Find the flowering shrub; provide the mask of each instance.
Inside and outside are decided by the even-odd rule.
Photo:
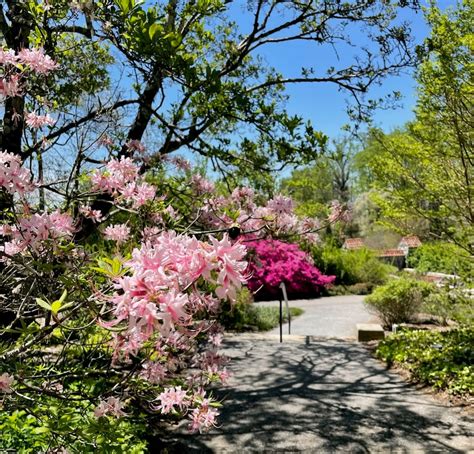
[[[280,297],[281,293],[279,286],[284,281],[289,297],[295,298],[299,297],[306,298],[320,295],[323,289],[334,282],[336,276],[325,276],[313,265],[308,254],[301,250],[298,245],[270,239],[264,239],[245,243],[253,252],[249,267],[250,276],[248,285],[251,290],[257,292],[258,297],[264,299],[272,299]]]
[[[0,449],[47,451],[71,448],[75,452],[123,452],[124,447],[144,445],[136,440],[152,422],[187,420],[191,432],[207,430],[217,424],[219,404],[208,391],[209,384],[227,380],[226,359],[217,352],[223,336],[217,318],[223,302],[231,303],[248,276],[245,240],[281,235],[307,235],[308,240],[317,241],[318,220],[295,217],[292,200],[280,195],[258,207],[251,188],[236,188],[229,196],[215,195],[215,185],[194,170],[187,161],[177,156],[156,164],[162,170],[169,163],[185,176],[166,179],[142,171],[147,161],[146,148],[139,140],[129,140],[123,145],[132,153],[127,157],[114,157],[114,141],[103,134],[95,145],[107,149],[107,160],[80,172],[74,167],[67,182],[45,182],[42,175],[34,176],[35,167],[28,168],[18,155],[0,149],[0,191],[15,203],[1,213],[0,270],[0,431],[9,433],[0,442]],[[29,75],[39,80],[59,66],[40,49],[26,49],[16,52],[0,48],[0,98],[27,96]],[[290,292],[316,294],[332,279],[321,275],[294,245],[286,245],[284,258],[291,262],[290,268],[277,263],[275,254],[269,262],[269,285],[284,278]],[[54,128],[57,122],[47,114],[16,112],[29,129]],[[92,225],[93,235],[85,238],[79,235],[87,220]],[[52,190],[56,197],[46,200],[46,190]],[[285,245],[266,239],[262,244]],[[261,270],[256,267],[253,280]]]

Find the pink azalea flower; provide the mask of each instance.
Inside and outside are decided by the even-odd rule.
[[[126,144],[126,145],[129,150],[133,150],[139,152],[139,153],[143,153],[146,151],[146,147],[138,140],[129,140]]]
[[[201,433],[207,431],[213,427],[216,427],[217,423],[217,417],[219,413],[216,409],[211,407],[209,399],[204,399],[200,407],[196,408],[191,412],[190,416],[191,422],[189,426],[189,429],[191,433],[199,432]]]
[[[198,174],[194,174],[191,179],[191,183],[193,187],[199,196],[200,195],[214,192],[215,188],[214,184],[210,181]]]
[[[103,218],[102,212],[99,210],[94,210],[89,206],[83,206],[79,208],[79,212],[86,218],[90,219],[94,222],[100,222]]]
[[[99,418],[108,415],[113,416],[117,418],[122,417],[126,415],[122,410],[125,404],[119,399],[115,397],[108,397],[105,401],[101,400],[99,404],[94,411],[94,417]]]
[[[149,361],[143,365],[143,368],[140,374],[140,377],[148,381],[153,384],[157,384],[162,382],[165,378],[167,374],[167,370],[163,364],[157,362]]]
[[[22,49],[18,54],[17,58],[20,63],[28,65],[33,71],[39,74],[47,74],[58,67],[58,64],[52,60],[49,56],[44,54],[44,49]]]
[[[14,74],[8,78],[0,78],[0,96],[5,97],[13,97],[22,95],[23,88],[21,84],[19,75]]]
[[[98,139],[97,143],[100,145],[107,147],[111,147],[114,143],[113,139],[108,136],[109,135],[104,134]]]
[[[181,411],[185,409],[189,403],[189,398],[185,390],[182,390],[181,386],[175,386],[177,387],[166,388],[158,397],[161,403],[155,408],[161,411],[162,414],[167,414],[173,411],[175,411],[175,407],[178,407]]]
[[[0,392],[7,393],[12,393],[13,391],[12,386],[14,382],[15,381],[13,376],[7,373],[4,373],[0,375]]]
[[[0,48],[0,65],[16,64],[18,60],[18,58],[15,53],[12,49],[8,49],[6,50],[2,48]]]
[[[191,170],[191,166],[190,162],[186,159],[180,156],[176,156],[176,157],[171,158],[171,162],[179,169],[184,171],[188,171]]]
[[[29,127],[34,129],[41,128],[46,125],[53,126],[57,122],[48,115],[38,115],[32,112],[26,115],[25,120],[26,123]]]
[[[279,195],[270,200],[269,200],[266,207],[272,211],[277,214],[292,214],[294,207],[293,200],[289,197],[281,195]]]
[[[4,152],[0,152],[0,187],[4,188],[11,194],[18,194],[22,196],[34,190],[35,186],[31,181],[31,174],[29,170],[22,167],[20,156],[10,153]]]
[[[119,244],[125,242],[129,239],[130,233],[130,228],[124,224],[116,224],[107,227],[104,231],[105,238],[108,240],[115,241]]]

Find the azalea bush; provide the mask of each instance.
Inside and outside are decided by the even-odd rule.
[[[300,249],[298,245],[271,239],[261,239],[247,242],[247,246],[251,251],[251,259],[249,265],[249,273],[250,277],[248,283],[249,288],[256,293],[258,298],[265,299],[278,299],[281,295],[280,283],[285,283],[289,298],[306,298],[319,296],[323,290],[334,282],[335,277],[323,275],[313,264],[309,255]]]
[[[60,66],[41,49],[0,50],[0,94],[7,108],[21,100],[26,102],[24,115],[16,114],[38,153],[38,160],[24,162],[22,155],[0,150],[1,233],[0,252],[0,430],[9,434],[0,440],[0,448],[29,452],[66,449],[74,452],[127,451],[131,444],[138,453],[146,449],[146,438],[170,424],[186,420],[190,432],[206,431],[217,424],[220,404],[208,389],[228,379],[227,359],[217,351],[223,339],[222,311],[232,310],[238,292],[249,277],[247,241],[280,244],[271,237],[305,237],[307,242],[318,242],[317,232],[342,214],[333,208],[331,218],[323,221],[295,216],[293,200],[280,195],[258,202],[252,189],[243,187],[217,192],[214,183],[205,178],[204,172],[179,156],[151,157],[147,147],[137,139],[126,139],[121,147],[104,132],[92,132],[87,147],[102,159],[86,159],[82,154],[64,177],[56,180],[42,168],[41,149],[49,146],[45,133],[55,126],[54,102],[47,102],[49,84]],[[294,290],[318,292],[333,280],[320,274],[297,247],[288,245],[287,257],[293,260],[294,276],[302,275]],[[29,92],[32,83],[41,88],[43,104],[38,107],[38,97]]]

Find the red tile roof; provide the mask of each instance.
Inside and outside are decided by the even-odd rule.
[[[365,247],[365,246],[364,242],[362,238],[349,238],[345,240],[343,247],[347,249],[359,249]]]
[[[378,251],[378,254],[376,254],[380,257],[390,257],[405,256],[405,252],[403,250],[399,249],[388,249],[386,250]]]
[[[421,246],[422,244],[420,240],[417,236],[413,235],[411,236],[407,236],[402,238],[400,241],[399,245],[401,245],[403,244],[409,247],[415,248]]]

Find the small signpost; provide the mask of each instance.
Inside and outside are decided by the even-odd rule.
[[[287,315],[288,319],[288,334],[291,334],[291,315],[290,313],[286,287],[284,282],[281,282],[280,286],[279,286],[282,292],[283,298],[285,302]],[[283,339],[283,313],[282,300],[281,296],[279,301],[280,321],[280,343],[282,343]]]

